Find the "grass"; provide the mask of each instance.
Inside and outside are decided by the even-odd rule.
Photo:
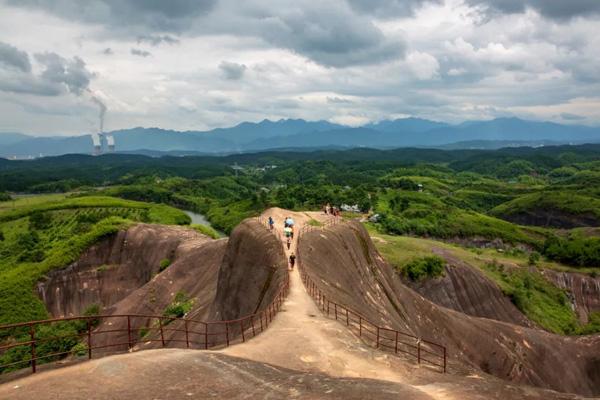
[[[212,227],[206,225],[196,224],[192,224],[190,227],[202,234],[209,237],[213,239],[218,239],[223,236],[222,235]]]
[[[516,214],[534,212],[537,210],[552,211],[556,211],[568,214],[577,215],[584,214],[592,216],[600,222],[600,200],[595,198],[578,194],[571,191],[553,191],[549,192],[545,191],[521,196],[511,201],[502,204],[492,209],[491,214],[498,216],[507,217]]]
[[[0,244],[0,325],[47,318],[48,314],[43,304],[34,293],[35,284],[49,271],[66,266],[75,261],[85,249],[102,239],[137,222],[145,222],[169,224],[181,224],[189,222],[189,217],[179,210],[163,205],[138,202],[100,196],[73,198],[51,195],[16,200],[14,206],[0,211],[0,228],[5,238]]]
[[[312,218],[307,222],[308,225],[316,227],[320,227],[324,224],[319,221]]]
[[[444,275],[445,260],[443,258],[436,256],[425,256],[423,257],[415,258],[408,262],[399,272],[414,282],[421,281],[425,279],[435,278]]]
[[[580,325],[563,290],[559,289],[540,275],[535,268],[529,268],[528,254],[524,252],[499,252],[494,249],[469,249],[456,245],[430,239],[383,234],[378,232],[374,224],[365,224],[375,245],[384,258],[398,271],[403,271],[413,260],[431,256],[434,248],[440,249],[478,269],[495,282],[503,291],[527,317],[549,331],[561,334],[575,334],[600,332],[600,324],[591,323],[585,326]],[[581,272],[583,270],[540,259],[537,268],[547,268],[569,272]],[[583,271],[593,274],[599,269],[591,269]]]

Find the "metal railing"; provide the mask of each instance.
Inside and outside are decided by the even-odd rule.
[[[409,333],[382,326],[372,322],[360,313],[329,298],[318,286],[299,262],[299,270],[302,281],[308,293],[315,301],[319,309],[328,317],[332,317],[344,324],[356,333],[367,344],[378,349],[391,352],[395,354],[405,354],[415,358],[419,364],[423,363],[437,368],[445,374],[447,370],[447,350],[445,346],[422,338]],[[336,219],[324,224],[320,227],[312,227],[300,230],[300,235],[310,231],[325,228],[342,222]]]
[[[32,321],[0,326],[0,338],[8,338],[0,343],[0,360],[11,351],[18,360],[0,364],[0,372],[8,372],[29,365],[34,374],[40,364],[66,358],[69,354],[92,359],[95,354],[105,355],[138,350],[134,347],[139,344],[159,343],[161,347],[200,349],[216,348],[244,342],[263,332],[270,324],[282,305],[289,292],[289,276],[286,272],[285,279],[274,298],[263,310],[238,319],[221,321],[204,321],[191,318],[179,318],[171,316],[135,314],[82,316]],[[66,331],[66,334],[48,336],[54,326],[57,332]]]

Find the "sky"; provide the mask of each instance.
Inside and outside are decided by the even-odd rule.
[[[0,0],[0,132],[19,132],[38,135],[69,135],[98,131],[100,110],[105,109],[104,129],[112,130],[139,126],[181,130],[203,130],[265,119],[298,118],[329,121],[354,126],[380,120],[412,116],[454,123],[510,116],[570,124],[600,125],[600,0],[310,0],[169,0]]]

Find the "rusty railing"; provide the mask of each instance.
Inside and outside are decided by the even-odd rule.
[[[191,318],[179,318],[170,316],[135,314],[82,316],[32,321],[0,326],[0,345],[0,373],[20,369],[28,365],[34,374],[37,370],[38,365],[75,355],[81,358],[92,359],[94,355],[104,355],[141,350],[135,347],[139,344],[159,344],[159,347],[202,349],[216,348],[244,342],[263,332],[270,324],[282,305],[289,292],[289,275],[285,274],[285,279],[274,298],[263,310],[235,320],[217,321],[204,321]],[[48,335],[53,326],[67,334]],[[3,358],[10,361],[2,363]]]

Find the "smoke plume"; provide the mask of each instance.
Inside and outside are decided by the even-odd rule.
[[[104,130],[104,121],[107,108],[103,101],[93,93],[94,92],[89,91],[91,98],[92,102],[94,102],[99,108],[99,131],[101,134]]]

